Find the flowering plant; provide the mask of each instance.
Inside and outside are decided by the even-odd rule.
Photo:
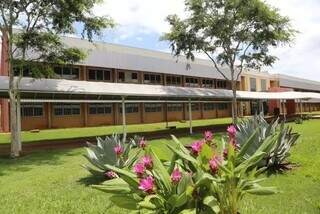
[[[260,171],[256,169],[256,165],[265,155],[263,148],[247,159],[243,162],[239,162],[238,155],[245,153],[248,147],[244,144],[241,148],[237,147],[235,142],[234,133],[229,136],[229,143],[222,142],[221,149],[208,142],[208,138],[203,140],[197,141],[188,149],[176,138],[172,135],[173,143],[166,146],[173,152],[171,160],[167,163],[161,162],[156,153],[149,147],[144,149],[145,154],[141,159],[137,161],[133,167],[126,167],[122,169],[111,165],[104,165],[110,170],[116,172],[119,177],[94,187],[103,191],[113,194],[109,199],[116,205],[126,209],[144,211],[148,211],[152,213],[228,213],[236,214],[239,210],[239,204],[243,196],[248,193],[262,195],[275,193],[275,189],[271,187],[263,187],[258,184],[261,180],[256,178]],[[225,146],[227,151],[223,158],[224,148]]]

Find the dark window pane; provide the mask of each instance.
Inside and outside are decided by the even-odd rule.
[[[91,70],[90,68],[89,73],[89,80],[96,80],[96,71],[95,70]]]
[[[97,70],[96,73],[97,76],[97,80],[104,80],[103,75],[103,71],[101,70]]]
[[[104,79],[107,80],[111,80],[111,71],[109,70],[105,70],[104,73]]]
[[[132,78],[133,80],[137,80],[138,78],[138,74],[136,73],[132,73]]]

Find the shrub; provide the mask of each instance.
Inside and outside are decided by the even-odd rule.
[[[235,129],[230,128],[229,137],[229,141],[227,145],[227,151],[218,151],[211,138],[194,142],[189,150],[177,139],[172,135],[173,143],[167,145],[173,154],[172,158],[169,162],[168,166],[165,166],[151,148],[147,148],[143,158],[132,167],[126,167],[122,169],[115,166],[106,164],[105,167],[117,173],[119,177],[115,179],[106,181],[101,185],[94,186],[95,188],[111,194],[110,200],[116,205],[125,209],[155,213],[229,213],[236,214],[239,210],[239,205],[241,200],[245,194],[249,194],[266,195],[275,193],[275,189],[271,187],[263,187],[258,184],[263,179],[256,179],[260,172],[256,167],[258,162],[264,158],[266,154],[263,148],[267,148],[271,142],[264,142],[261,149],[256,151],[254,154],[244,161],[240,162],[240,157],[248,148],[247,144],[252,144],[252,135],[241,149],[235,145],[234,132]],[[222,157],[225,152],[225,158]]]
[[[290,151],[292,146],[296,143],[299,136],[297,133],[292,133],[292,128],[285,126],[283,121],[280,125],[277,119],[269,124],[261,115],[256,116],[250,119],[244,120],[240,122],[237,126],[238,131],[236,135],[236,142],[242,146],[246,142],[250,135],[252,134],[253,140],[246,152],[243,154],[242,159],[245,160],[252,156],[261,146],[265,141],[271,141],[270,145],[265,151],[267,154],[266,158],[260,161],[259,166],[262,167],[266,167],[269,169],[277,170],[281,170],[285,168],[287,159],[290,155]]]
[[[110,170],[105,166],[106,164],[118,167],[119,168],[127,167],[131,167],[137,160],[141,154],[141,150],[132,150],[138,146],[138,142],[143,147],[145,143],[144,139],[136,136],[128,141],[130,142],[123,142],[119,134],[113,134],[113,135],[104,139],[97,137],[97,144],[95,145],[88,142],[87,153],[83,156],[87,159],[91,165],[84,165],[82,166],[92,174],[96,176],[104,176],[108,179],[116,178],[118,176],[114,171]]]

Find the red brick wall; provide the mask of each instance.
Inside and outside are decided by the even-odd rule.
[[[0,99],[0,131],[4,132],[8,132],[10,131],[9,126],[9,104],[7,99]],[[7,58],[7,42],[6,44],[7,39],[6,34],[3,34],[2,41],[0,65],[0,76],[8,76],[8,71],[9,71],[8,67]]]

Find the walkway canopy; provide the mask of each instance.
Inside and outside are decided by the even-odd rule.
[[[127,101],[185,101],[229,101],[232,99],[233,95],[231,90],[218,89],[196,88],[140,84],[116,83],[77,81],[54,79],[45,79],[37,80],[30,78],[22,78],[19,86],[22,100],[40,100],[43,102],[55,102],[62,100],[67,102],[78,101],[84,102],[105,101],[121,102],[124,97]],[[312,99],[314,102],[320,98],[320,93],[298,92],[257,92],[237,91],[237,100],[291,100],[295,99],[302,100],[308,100]],[[9,78],[1,75],[0,80],[0,97],[4,98],[8,98]]]

